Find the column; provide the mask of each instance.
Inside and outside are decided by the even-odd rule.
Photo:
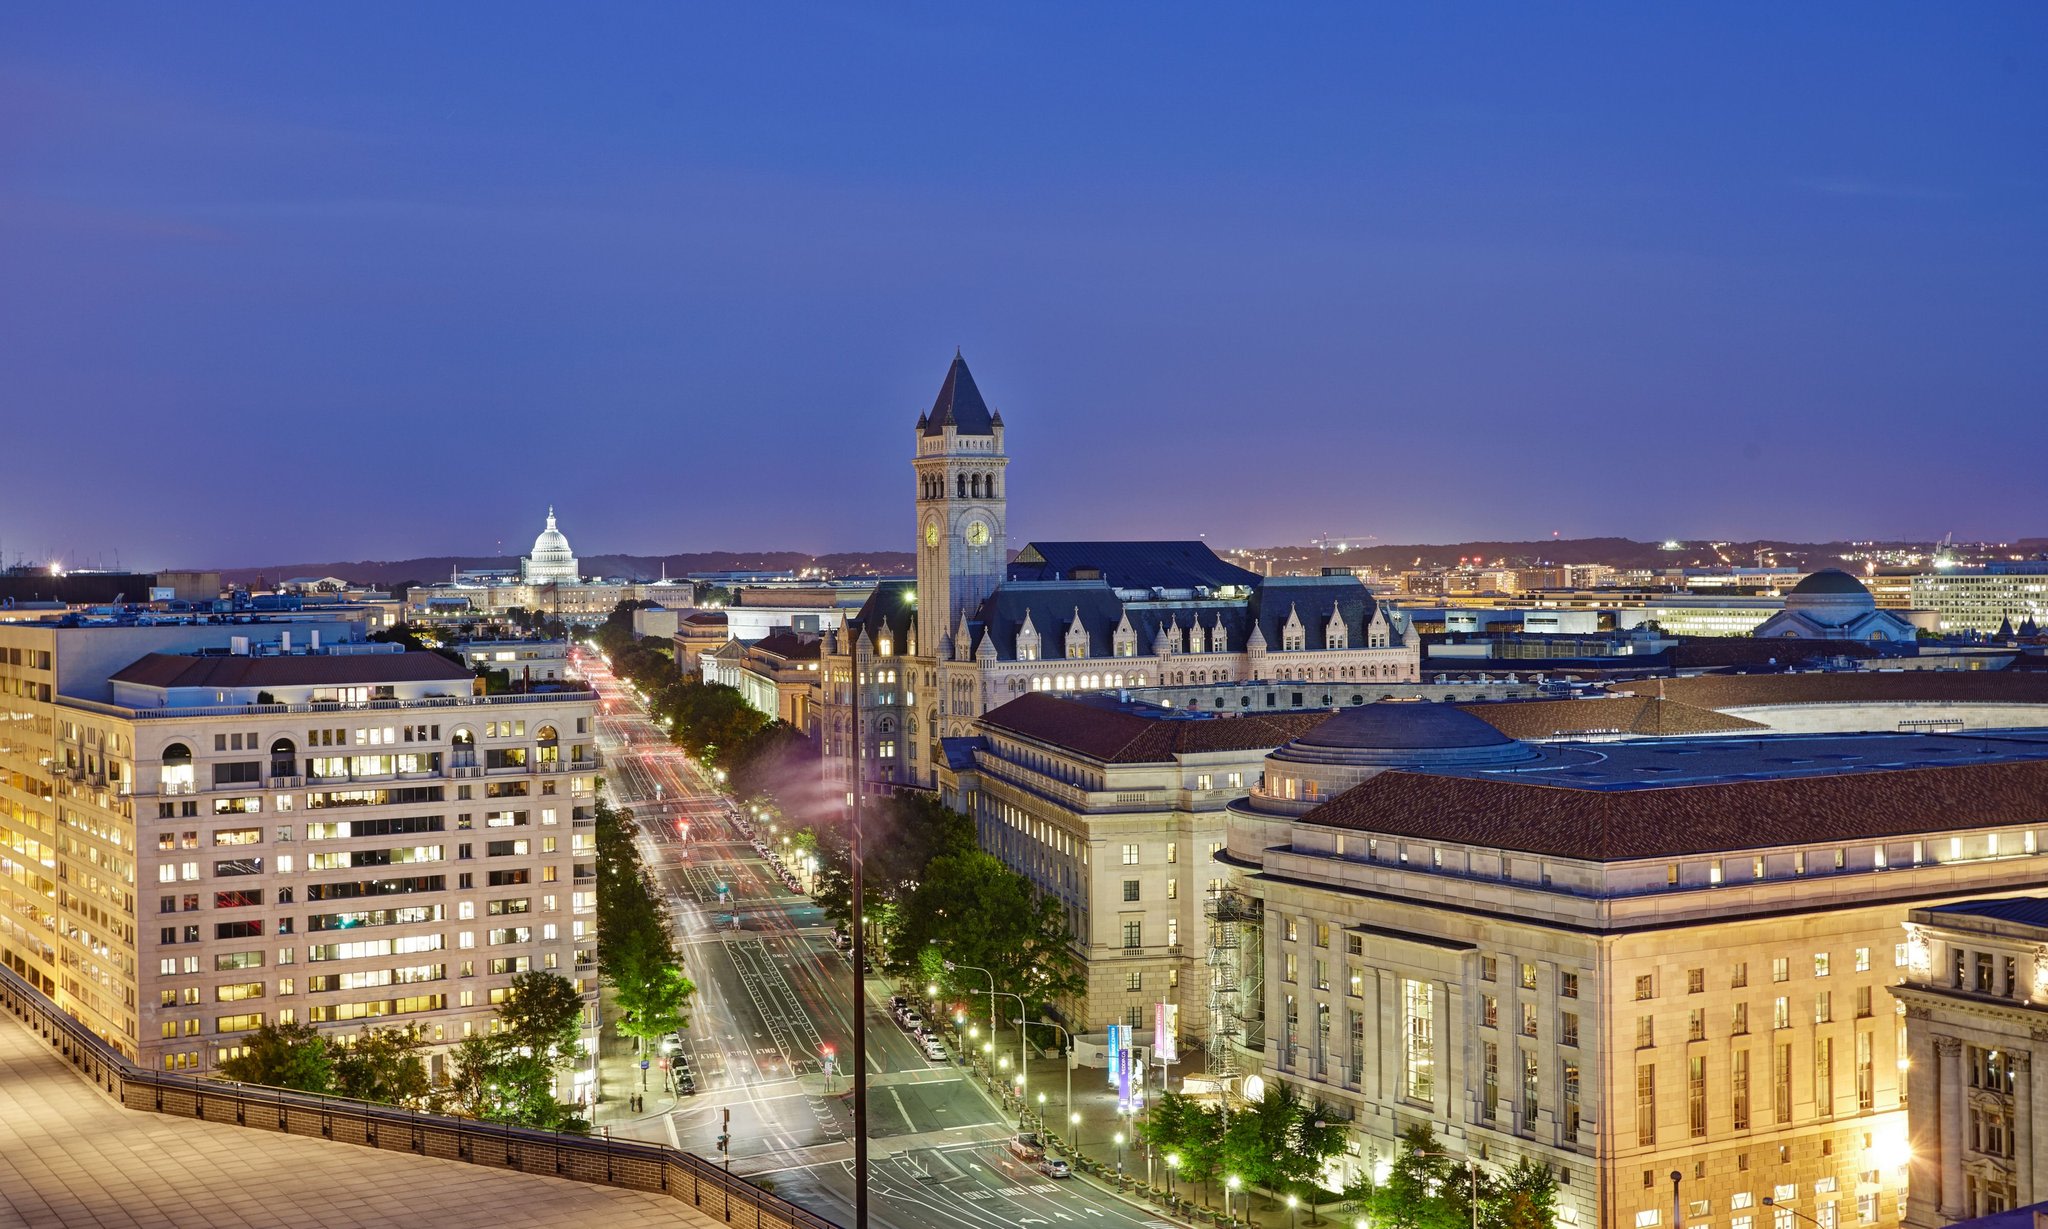
[[[1908,1004],[1906,1042],[1909,1062],[1905,1088],[1910,1147],[1908,1216],[1905,1223],[1915,1229],[1924,1229],[1944,1223],[1938,1212],[1940,1201],[1940,1164],[1939,1070],[1926,1007]]]
[[[1964,1189],[1962,1162],[1963,1156],[1964,1094],[1961,1057],[1963,1043],[1953,1036],[1935,1036],[1934,1043],[1937,1060],[1940,1165],[1940,1214],[1950,1222],[1960,1219],[1963,1215]]]
[[[2013,1051],[2015,1065],[2014,1129],[2016,1184],[2020,1207],[2042,1200],[2040,1167],[2034,1152],[2034,1120],[2039,1107],[2040,1094],[2031,1073],[2031,1051]]]

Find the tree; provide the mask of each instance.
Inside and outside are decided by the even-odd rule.
[[[425,1109],[432,1101],[432,1085],[424,1057],[427,1041],[416,1024],[399,1027],[366,1029],[350,1042],[333,1047],[333,1091],[342,1096]]]
[[[1085,979],[1071,946],[1064,905],[1055,897],[1037,893],[1029,882],[987,853],[972,851],[943,853],[932,859],[900,908],[891,947],[891,965],[902,969],[924,946],[935,945],[944,959],[989,970],[999,991],[1021,995],[1031,1016],[1050,1000],[1076,997],[1085,991]]]
[[[1150,1145],[1155,1155],[1178,1154],[1180,1158],[1176,1173],[1191,1184],[1206,1185],[1219,1174],[1222,1152],[1222,1117],[1217,1108],[1206,1106],[1183,1094],[1167,1091],[1154,1100],[1146,1117],[1137,1127],[1139,1137]]]
[[[1501,1178],[1490,1184],[1492,1199],[1482,1201],[1481,1223],[1489,1229],[1551,1229],[1555,1222],[1556,1178],[1550,1167],[1525,1156],[1517,1161]]]
[[[1302,1194],[1311,1204],[1311,1224],[1318,1218],[1319,1207],[1324,1190],[1319,1178],[1323,1168],[1331,1158],[1343,1153],[1346,1143],[1347,1127],[1338,1110],[1318,1099],[1304,1107],[1296,1132],[1296,1150],[1308,1161],[1308,1174]]]
[[[312,1025],[303,1023],[281,1024],[266,1023],[246,1038],[246,1051],[219,1064],[219,1074],[231,1080],[315,1093],[331,1092],[334,1078],[334,1065],[328,1042]]]
[[[583,1016],[583,1000],[574,983],[560,975],[542,970],[516,974],[506,998],[497,1011],[505,1036],[551,1066],[576,1049]]]

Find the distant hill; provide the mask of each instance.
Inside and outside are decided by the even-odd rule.
[[[578,563],[585,575],[652,582],[664,573],[673,577],[704,571],[781,571],[817,567],[838,575],[881,574],[907,574],[915,570],[914,556],[908,552],[884,551],[813,556],[799,552],[726,552],[721,551],[654,556],[608,555],[581,556]],[[432,556],[392,561],[307,562],[222,570],[223,579],[230,583],[274,582],[295,577],[337,576],[351,582],[383,586],[408,582],[432,583],[446,580],[455,569],[494,569],[517,568],[517,556]]]
[[[1602,563],[1619,568],[1754,566],[1759,548],[1766,552],[1775,566],[1809,567],[1842,566],[1842,553],[1853,548],[1850,543],[1800,543],[1769,540],[1721,543],[1718,552],[1706,541],[1686,541],[1672,551],[1659,542],[1643,542],[1617,537],[1520,541],[1474,541],[1439,544],[1349,544],[1345,552],[1310,545],[1261,548],[1255,554],[1273,559],[1276,567],[1310,571],[1321,566],[1371,566],[1384,571],[1419,566],[1454,566],[1462,559],[1518,566]]]

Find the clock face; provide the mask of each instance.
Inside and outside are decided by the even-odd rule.
[[[969,544],[977,547],[986,545],[990,537],[990,531],[986,522],[976,520],[970,522],[966,529],[966,539]]]
[[[936,545],[939,535],[939,528],[935,520],[926,524],[924,535],[925,542],[929,546]]]

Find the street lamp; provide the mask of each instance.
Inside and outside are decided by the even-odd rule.
[[[1113,1137],[1118,1156],[1117,1167],[1118,1185],[1121,1190],[1124,1178],[1124,1147],[1126,1136],[1121,1132],[1116,1132]]]
[[[1290,1223],[1291,1229],[1298,1224],[1298,1199],[1296,1195],[1290,1193],[1287,1197],[1286,1201],[1290,1214]]]
[[[1234,1220],[1231,1210],[1231,1194],[1241,1187],[1241,1180],[1239,1176],[1233,1174],[1226,1177],[1225,1186],[1225,1209],[1226,1223]]]
[[[1073,1112],[1072,1092],[1073,1054],[1072,1033],[1062,1025],[1049,1021],[1026,1021],[1019,1017],[1020,1030],[1026,1024],[1057,1030],[1061,1037],[1066,1077],[1065,1108],[1071,1120],[1078,1123],[1078,1115]],[[1042,1093],[1039,1100],[1042,1107],[1046,1099]],[[1040,1116],[1041,1126],[1044,1121],[1043,1109]]]
[[[1167,1167],[1168,1179],[1167,1188],[1170,1205],[1174,1197],[1174,1177],[1181,1160],[1180,1155],[1176,1152],[1170,1152],[1163,1158]]]
[[[1794,1208],[1779,1205],[1773,1196],[1766,1195],[1762,1197],[1763,1206],[1778,1208],[1800,1219],[1817,1226],[1821,1224],[1815,1218]]]

